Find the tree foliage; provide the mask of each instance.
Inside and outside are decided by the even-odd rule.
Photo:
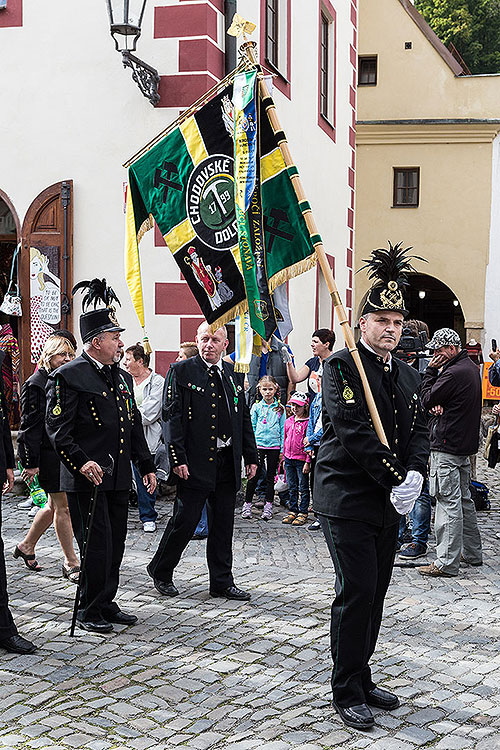
[[[500,0],[415,0],[415,6],[446,46],[452,42],[473,74],[500,72]]]

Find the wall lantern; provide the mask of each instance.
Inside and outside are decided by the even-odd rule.
[[[453,305],[456,307],[460,306],[459,305],[459,301],[455,299],[454,301],[453,299]]]
[[[423,300],[426,296],[426,291],[424,290],[420,290],[418,294],[419,298]]]
[[[159,90],[160,77],[158,71],[131,53],[136,50],[136,45],[141,33],[141,25],[147,0],[106,0],[110,24],[110,33],[114,40],[116,50],[122,53],[123,66],[132,68],[132,77],[145,97],[155,106],[160,102]]]

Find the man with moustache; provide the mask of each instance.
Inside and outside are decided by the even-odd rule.
[[[377,686],[372,680],[369,662],[375,648],[381,622],[383,605],[393,567],[400,516],[410,511],[421,490],[429,451],[427,431],[418,396],[420,377],[416,370],[391,356],[400,339],[406,310],[402,290],[406,283],[405,270],[413,270],[403,249],[390,245],[388,250],[375,250],[368,264],[376,281],[369,293],[360,318],[361,338],[358,349],[390,447],[380,443],[371,423],[359,374],[347,348],[333,354],[323,365],[323,436],[316,462],[313,507],[322,527],[335,569],[335,598],[332,605],[331,634],[333,705],[346,725],[364,730],[371,728],[375,722],[370,706],[392,711],[400,705],[397,696]]]
[[[158,592],[165,596],[175,596],[179,593],[173,582],[173,573],[198,524],[206,501],[208,512],[207,560],[209,571],[209,591],[211,596],[246,601],[250,599],[250,594],[235,586],[232,571],[232,541],[236,492],[241,484],[241,459],[243,455],[248,480],[255,475],[257,467],[257,450],[248,407],[245,401],[243,375],[234,371],[234,365],[222,360],[228,341],[225,326],[212,333],[207,323],[203,323],[198,329],[196,337],[199,355],[172,364],[166,378],[163,400],[164,439],[173,471],[178,479],[178,491],[173,514],[168,523],[157,551],[147,569]]]
[[[120,565],[123,557],[127,529],[128,499],[132,481],[131,460],[137,465],[148,492],[152,493],[156,486],[155,466],[144,436],[141,416],[134,401],[132,377],[117,367],[123,353],[122,331],[110,301],[116,298],[104,280],[95,279],[87,283],[89,291],[84,299],[84,309],[92,302],[101,302],[106,306],[86,312],[80,316],[80,331],[84,346],[82,355],[50,374],[47,386],[47,433],[61,461],[61,489],[67,493],[74,533],[81,553],[87,528],[93,485],[99,488],[92,527],[88,537],[86,564],[82,584],[77,623],[81,629],[99,633],[111,632],[113,624],[132,625],[138,620],[135,615],[122,612],[114,599],[118,589]]]

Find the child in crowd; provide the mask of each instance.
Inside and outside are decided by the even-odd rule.
[[[291,407],[292,415],[285,421],[285,428],[283,452],[285,464],[285,469],[289,492],[289,512],[281,522],[298,526],[304,525],[307,521],[310,496],[308,475],[310,468],[310,457],[304,450],[304,441],[308,422],[309,404],[307,395],[296,391],[291,396],[287,405]]]
[[[317,392],[311,404],[308,424],[304,441],[304,446],[306,451],[310,457],[310,483],[311,501],[313,496],[314,474],[317,453],[323,433],[322,420],[322,395],[321,391],[322,373],[322,364],[316,373],[317,379]],[[309,530],[314,531],[321,528],[319,521],[316,518],[308,527]]]
[[[286,415],[284,406],[279,401],[280,388],[274,377],[270,375],[265,375],[258,381],[258,390],[262,399],[251,406],[251,418],[258,450],[258,469],[255,476],[247,483],[245,502],[242,509],[242,518],[252,518],[252,502],[259,477],[263,470],[264,464],[266,465],[266,500],[261,518],[269,521],[272,517],[272,512],[274,496],[274,482],[280,460],[283,443]]]

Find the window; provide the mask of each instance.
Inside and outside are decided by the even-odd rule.
[[[268,61],[278,69],[279,64],[279,0],[266,0],[266,57]]]
[[[320,52],[320,114],[328,119],[330,114],[329,109],[329,92],[330,84],[329,80],[330,74],[330,20],[321,12]]]
[[[366,56],[364,57],[359,57],[358,62],[358,85],[377,85],[377,56]]]
[[[394,207],[417,207],[419,204],[419,187],[420,167],[408,167],[406,168],[394,168],[393,206]]]

